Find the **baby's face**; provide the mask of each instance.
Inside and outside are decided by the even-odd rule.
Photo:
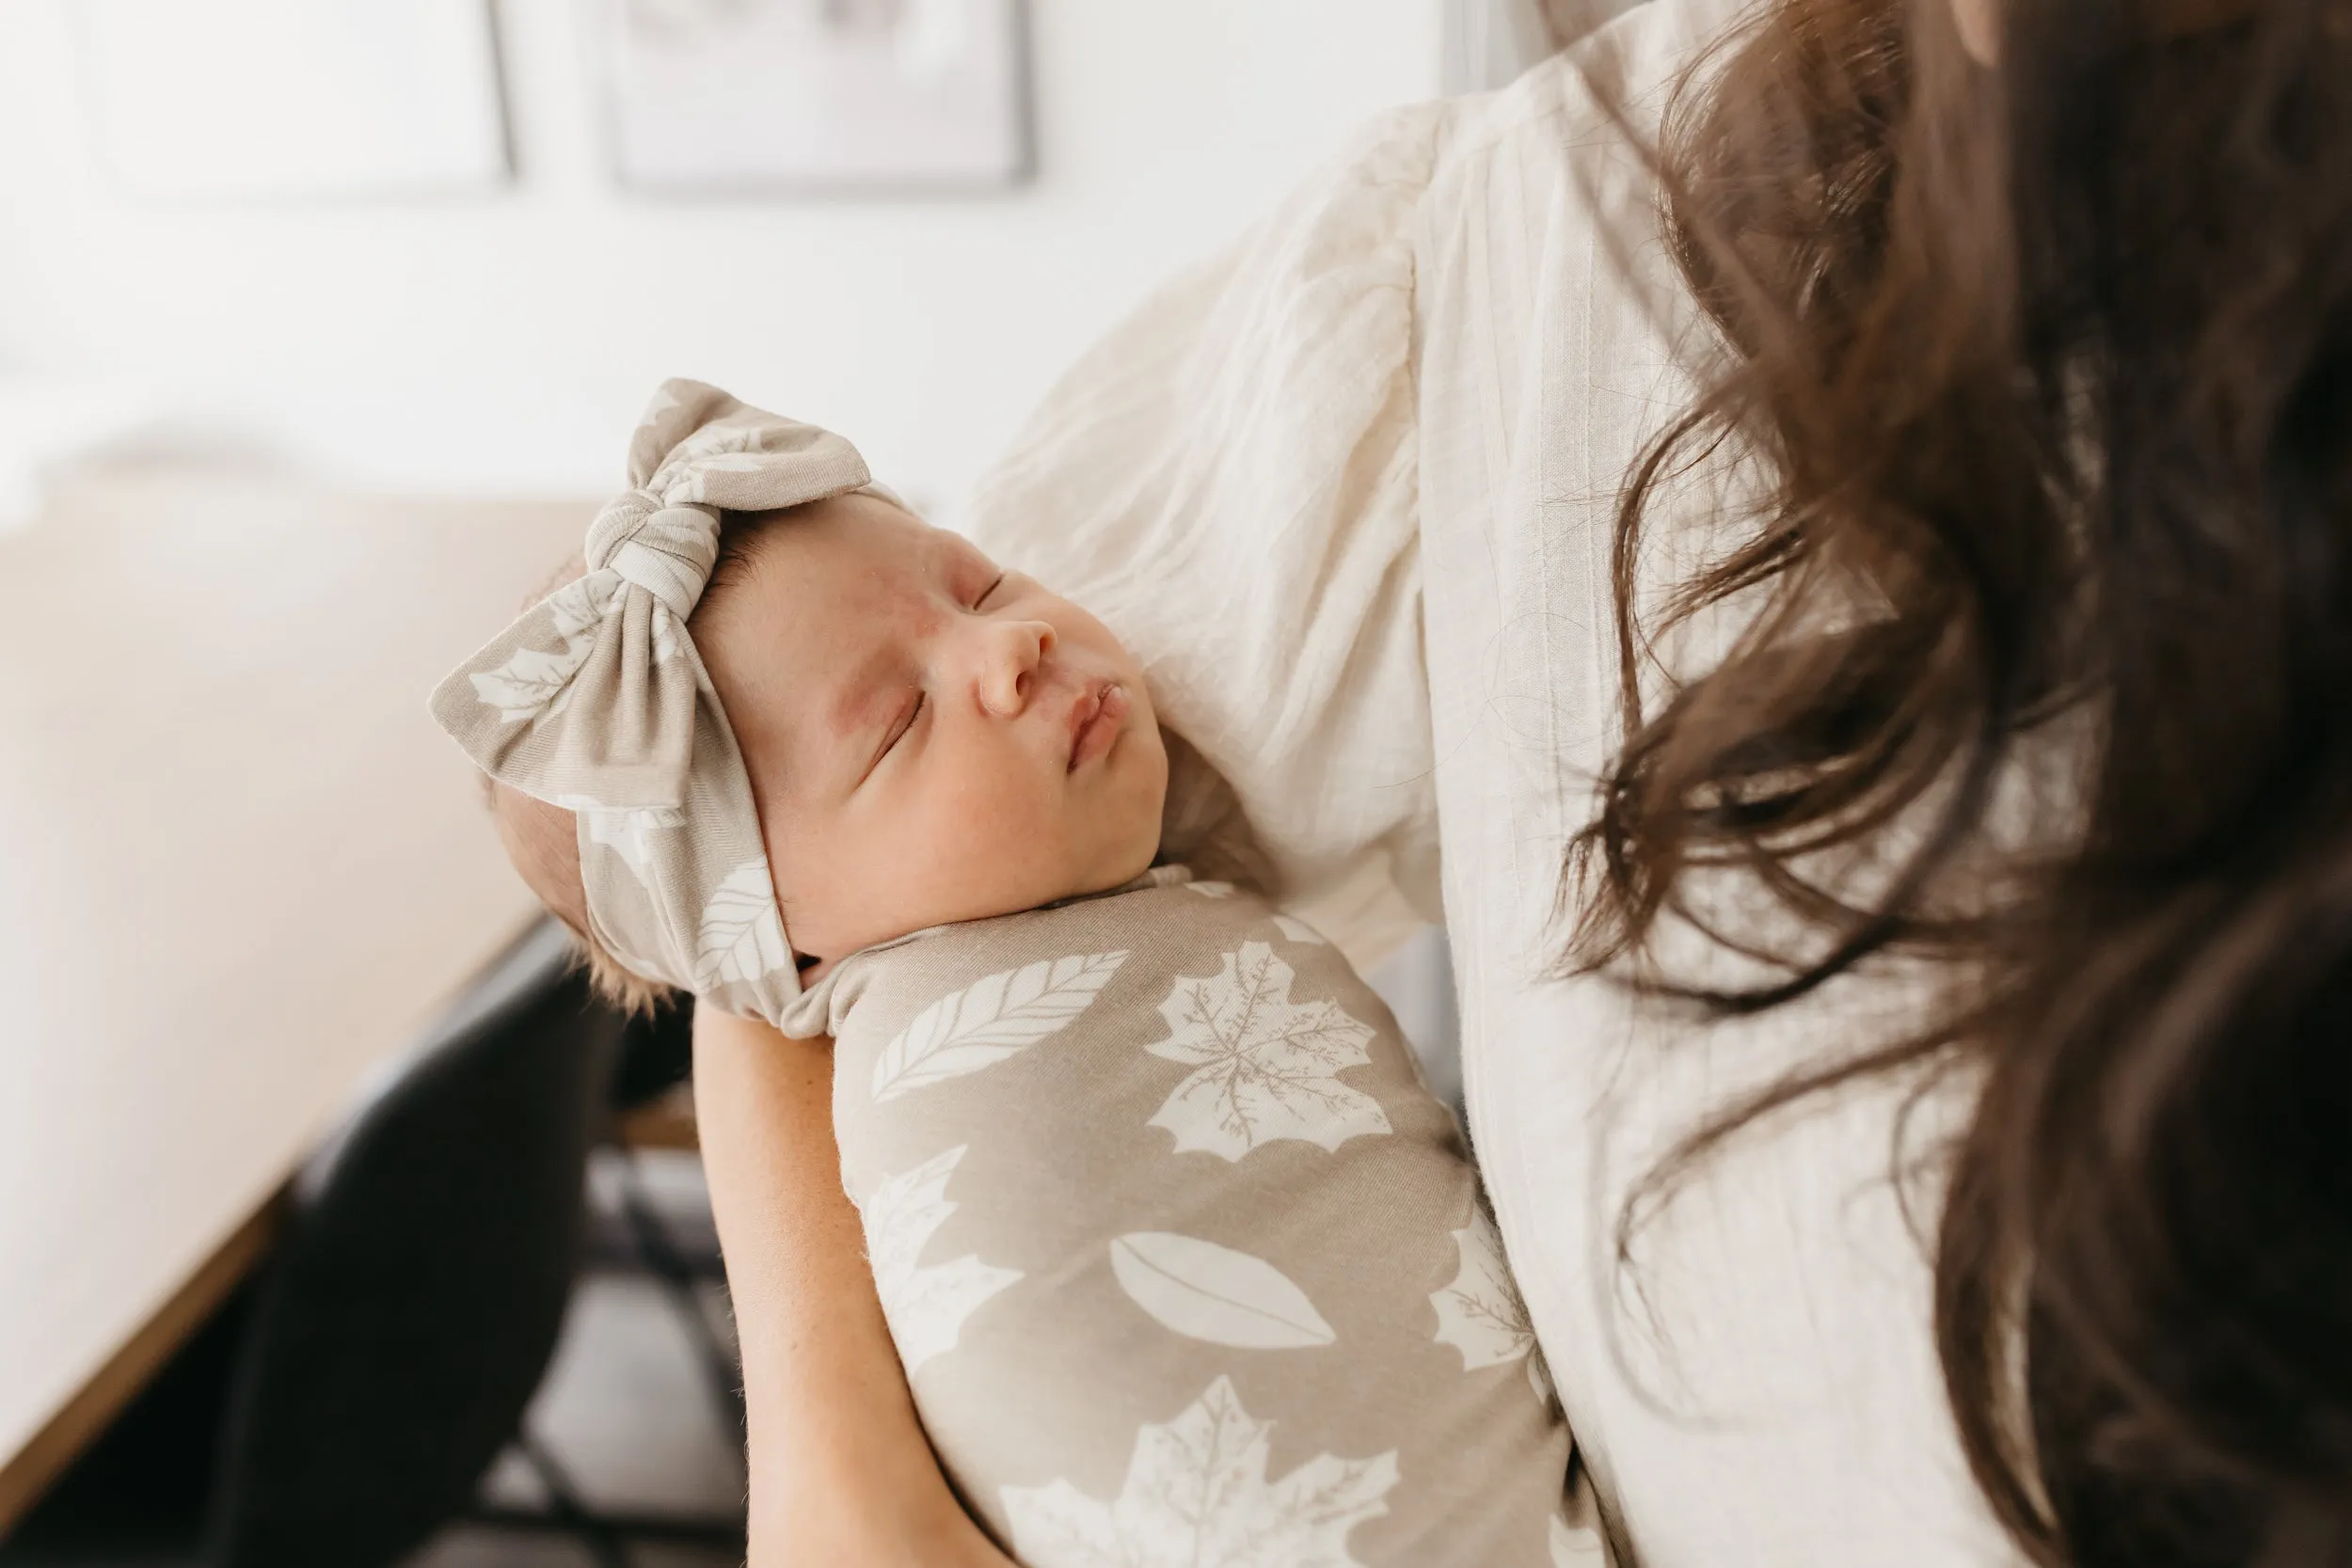
[[[1138,666],[1099,621],[1023,576],[1003,572],[970,544],[870,495],[851,495],[805,508],[769,527],[751,550],[745,574],[710,595],[694,618],[694,636],[746,759],[784,919],[797,951],[831,961],[859,948],[939,923],[1001,914],[1120,884],[1147,869],[1157,848],[1168,759]]]

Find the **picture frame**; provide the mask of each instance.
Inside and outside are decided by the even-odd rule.
[[[73,9],[101,160],[126,195],[163,201],[264,201],[473,195],[509,184],[516,169],[492,0],[404,0],[398,5],[282,0],[81,0]]]
[[[613,176],[625,189],[659,194],[877,194],[989,191],[1021,183],[1033,174],[1025,0],[601,0],[596,28]]]

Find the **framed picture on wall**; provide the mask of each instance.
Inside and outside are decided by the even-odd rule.
[[[674,193],[859,192],[981,189],[1022,182],[1032,170],[1023,0],[600,0],[596,28],[607,90],[612,154],[617,178],[628,188]]]
[[[126,193],[170,201],[320,199],[429,197],[485,191],[507,183],[513,166],[491,0],[77,0],[74,8],[102,158]]]

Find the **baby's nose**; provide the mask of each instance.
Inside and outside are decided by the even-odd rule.
[[[1040,670],[1056,641],[1052,626],[1040,622],[1003,623],[990,628],[991,635],[978,683],[978,693],[983,707],[994,715],[1010,718],[1024,712],[1035,694]]]

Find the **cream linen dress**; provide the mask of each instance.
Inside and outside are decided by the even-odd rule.
[[[1658,241],[1656,183],[1596,94],[1614,95],[1638,135],[1653,131],[1671,84],[1735,19],[1729,0],[1652,0],[1502,93],[1392,113],[1231,248],[1171,282],[1071,372],[973,499],[974,536],[1102,616],[1144,661],[1165,719],[1232,783],[1292,897],[1364,962],[1419,918],[1445,921],[1458,975],[1470,1129],[1509,1252],[1621,1560],[1649,1568],[1941,1568],[2012,1561],[1964,1472],[1931,1352],[1930,1267],[1888,1180],[1898,1089],[1865,1090],[1752,1135],[1707,1165],[1620,1269],[1611,1224],[1628,1190],[1677,1134],[1742,1086],[1867,1038],[1900,1015],[1899,998],[1859,982],[1754,1027],[1706,1032],[1635,1009],[1602,980],[1549,978],[1562,938],[1554,908],[1564,845],[1590,814],[1590,782],[1611,747],[1615,653],[1607,577],[1613,502],[1642,443],[1684,403],[1697,312]],[[1695,520],[1714,514],[1701,483],[1678,492]]]

